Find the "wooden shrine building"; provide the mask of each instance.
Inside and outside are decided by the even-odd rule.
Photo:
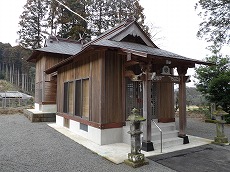
[[[194,68],[196,64],[208,65],[208,63],[184,57],[158,48],[142,30],[136,21],[126,21],[107,31],[95,39],[83,45],[65,40],[61,39],[56,40],[53,38],[46,47],[34,51],[29,60],[36,62],[36,86],[35,101],[41,108],[50,105],[55,106],[57,124],[68,128],[72,131],[100,145],[123,142],[129,137],[125,130],[127,118],[134,107],[140,110],[141,114],[148,120],[144,123],[143,144],[144,150],[149,151],[153,150],[154,143],[152,142],[151,123],[152,118],[158,123],[175,123],[174,100],[174,83],[179,84],[179,135],[181,137],[186,137],[186,83],[188,79],[186,75],[188,68]],[[68,44],[72,45],[73,51],[66,48]],[[176,70],[178,75],[173,74]]]
[[[35,109],[38,110],[46,112],[56,112],[57,110],[56,104],[57,84],[57,73],[47,74],[46,75],[45,70],[49,68],[67,58],[77,53],[81,50],[82,46],[80,43],[72,40],[57,38],[52,36],[47,39],[43,48],[41,48],[34,50],[32,54],[27,60],[27,61],[36,63],[35,89]]]

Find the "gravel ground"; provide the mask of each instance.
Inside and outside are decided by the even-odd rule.
[[[153,161],[149,160],[150,164],[136,169],[123,164],[116,165],[109,161],[101,157],[80,145],[51,128],[45,123],[31,123],[28,119],[21,115],[0,115],[0,172],[49,172],[47,171],[54,172],[62,171],[69,172],[77,172],[81,171],[88,172],[118,172],[143,171],[150,172],[154,171],[161,172],[172,172],[174,171]]]
[[[28,172],[61,171],[67,171],[69,172],[74,171],[95,172],[93,171],[102,172],[113,172],[144,171],[170,172],[174,171],[153,161],[149,160],[150,164],[136,169],[134,169],[124,164],[116,165],[109,161],[101,157],[49,127],[46,123],[32,123],[22,115],[0,115],[0,172]],[[215,124],[205,123],[200,119],[194,118],[188,118],[187,129],[187,134],[210,139],[214,139],[216,132]],[[225,135],[230,139],[230,126],[225,126]],[[223,147],[223,149],[230,149],[229,147]],[[178,128],[178,117],[176,123]]]
[[[202,120],[204,119],[196,118],[187,118],[187,129],[186,131],[188,135],[191,135],[205,138],[213,140],[216,135],[216,124],[212,123],[206,123]],[[230,125],[225,125],[225,134],[230,140]],[[178,118],[176,118],[176,122],[177,128],[178,130],[178,125],[179,123]]]

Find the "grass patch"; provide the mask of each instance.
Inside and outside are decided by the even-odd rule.
[[[211,119],[211,115],[210,112],[209,107],[203,106],[205,107],[198,107],[188,108],[188,111],[192,113],[199,114],[203,114],[204,115],[206,119]]]

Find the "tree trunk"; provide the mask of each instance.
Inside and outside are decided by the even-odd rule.
[[[12,77],[12,67],[10,62],[9,67],[9,82],[12,83],[12,79],[11,81]]]
[[[20,72],[18,67],[18,69],[17,72],[18,70],[17,80],[18,84],[17,82],[18,86],[20,86]]]
[[[6,75],[5,74],[6,77],[5,78],[8,82],[8,64],[5,65]]]
[[[12,83],[15,84],[14,81],[15,72],[14,69],[14,63],[12,63]]]
[[[22,72],[22,82],[21,87],[24,92],[24,74]]]

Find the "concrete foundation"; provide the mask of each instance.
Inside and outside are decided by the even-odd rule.
[[[65,127],[74,133],[87,139],[99,145],[105,145],[115,143],[121,143],[122,141],[122,128],[104,129],[100,129],[87,125],[82,124],[76,121],[67,119],[66,120],[70,120],[67,122],[69,123],[68,127],[66,127],[64,123],[65,121],[65,119],[62,117],[57,115],[56,118],[56,123],[57,125]]]
[[[94,127],[82,124],[79,122],[70,119],[66,119],[63,117],[57,115],[56,118],[56,124],[59,126],[67,128],[70,131],[99,145],[105,145],[117,143],[125,143],[129,145],[131,144],[131,141],[130,134],[127,133],[130,129],[129,122],[125,123],[127,125],[120,128],[104,129],[99,129]],[[175,122],[171,123],[159,123],[158,125],[160,126],[163,131],[163,150],[167,147],[184,144],[183,143],[183,138],[179,138],[178,136],[178,132],[176,129]],[[152,139],[154,150],[160,150],[161,146],[160,137],[160,132],[154,127],[156,126],[152,126]]]
[[[56,113],[57,111],[57,105],[55,104],[48,104],[44,105],[36,103],[35,104],[35,111],[49,112]]]

